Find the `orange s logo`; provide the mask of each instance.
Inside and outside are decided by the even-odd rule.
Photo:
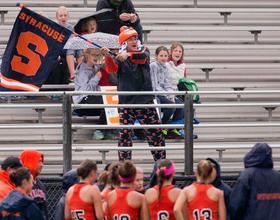
[[[45,40],[39,36],[31,32],[24,32],[26,33],[21,33],[18,39],[17,46],[16,46],[18,53],[19,54],[24,56],[28,58],[29,60],[28,64],[23,63],[21,62],[22,58],[18,56],[15,55],[12,60],[11,63],[12,70],[19,72],[27,76],[35,76],[38,70],[41,65],[41,60],[39,55],[28,48],[29,43],[33,43],[36,47],[35,51],[39,53],[44,56],[45,56],[48,51],[48,46]]]

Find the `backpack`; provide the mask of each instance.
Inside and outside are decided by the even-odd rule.
[[[179,83],[177,85],[179,91],[198,91],[198,88],[195,81],[191,79],[184,77],[178,80]],[[199,95],[193,95],[193,100],[196,104],[199,100]],[[181,96],[178,96],[181,100],[182,101],[184,102],[184,95],[179,95]]]

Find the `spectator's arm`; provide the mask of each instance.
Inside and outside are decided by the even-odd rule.
[[[108,8],[104,1],[98,1],[96,7],[96,11],[98,11],[105,8]]]
[[[248,185],[244,179],[240,178],[237,181],[236,185],[230,196],[229,213],[231,220],[239,220],[243,218],[244,214],[248,204],[249,192]]]
[[[153,91],[156,91],[157,77],[156,73],[157,74],[155,67],[156,63],[155,66],[153,62],[151,65],[150,63],[150,73],[152,85]]]
[[[131,0],[127,0],[127,12],[135,14],[137,16],[137,20],[133,23],[135,25],[139,23],[140,23],[140,18],[138,14],[136,13],[133,3],[132,4]]]
[[[164,90],[167,91],[173,91],[171,78],[169,68],[168,70],[168,66],[166,69],[167,73],[164,78]],[[175,98],[175,95],[167,95],[167,97],[173,99],[171,98]]]

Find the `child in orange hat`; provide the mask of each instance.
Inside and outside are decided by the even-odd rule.
[[[118,86],[117,84],[118,91],[153,91],[152,86],[149,63],[150,63],[150,56],[148,48],[142,45],[135,30],[130,27],[123,26],[120,30],[119,40],[120,46],[119,54],[113,59],[109,53],[109,49],[107,47],[103,47],[101,51],[105,56],[105,62],[107,73],[117,73],[118,81]],[[136,119],[142,124],[160,124],[159,118],[156,112],[156,108],[119,108],[120,118],[120,125],[130,125],[134,124]],[[119,95],[119,104],[152,104],[155,97],[152,95]],[[162,134],[162,130],[157,128],[158,129],[145,129],[149,146],[155,146],[162,147],[166,145]],[[119,135],[118,146],[132,146],[132,134],[131,129],[125,129],[121,128],[119,131]],[[159,159],[164,159],[166,156],[166,152],[161,148],[157,151],[151,151],[155,161]],[[119,161],[123,162],[128,159],[131,159],[131,151],[119,151]]]

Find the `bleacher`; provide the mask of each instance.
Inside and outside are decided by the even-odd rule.
[[[187,76],[196,81],[200,91],[231,91],[235,88],[242,88],[246,91],[261,90],[279,90],[280,74],[280,28],[280,2],[273,0],[262,1],[258,0],[197,0],[197,8],[193,7],[196,1],[190,0],[178,0],[174,1],[160,0],[150,1],[146,0],[133,1],[135,8],[139,15],[144,30],[148,30],[146,46],[150,49],[152,59],[157,46],[164,45],[169,49],[173,42],[178,41],[183,43],[185,50],[184,60],[187,68]],[[213,144],[229,145],[235,143],[252,145],[259,141],[266,141],[272,144],[279,142],[279,129],[274,127],[246,128],[248,127],[234,128],[202,128],[193,130],[200,137],[194,141],[194,146],[205,146]],[[242,107],[238,108],[226,107],[221,108],[213,107],[196,107],[196,117],[201,123],[233,122],[248,123],[266,123],[269,119],[269,111],[261,107]],[[30,130],[8,130],[1,129],[0,143],[12,146],[16,144],[28,147],[48,144],[62,146],[62,129],[55,129],[43,130],[38,129]],[[24,0],[20,2],[34,11],[43,10],[49,19],[55,20],[55,12],[58,6],[63,5],[68,7],[70,15],[70,23],[74,25],[80,16],[91,13],[95,10],[96,1],[87,0],[87,8],[83,0],[39,1]],[[249,103],[258,102],[267,103],[279,101],[279,95],[263,94],[255,95],[249,94],[240,96],[239,102],[236,95],[218,95],[206,94],[200,96],[200,101],[204,104],[211,103]],[[0,26],[0,55],[4,52],[14,21],[20,9],[15,6],[17,1],[12,0],[1,3],[0,10],[9,10],[5,16],[5,23]],[[16,109],[1,109],[1,124],[27,124],[38,123],[38,113],[31,109],[26,110]],[[224,161],[221,169],[226,173],[235,173],[243,169],[242,158],[248,149],[235,150],[231,149],[224,152]],[[73,133],[74,144],[83,146],[88,145],[100,146],[117,145],[117,141],[106,141],[96,142],[91,140],[93,131],[89,129],[79,129]],[[62,170],[61,152],[46,151],[46,165],[42,172],[46,175],[61,174]],[[151,171],[153,162],[149,153],[141,151],[133,154],[133,158],[144,170],[147,174]],[[53,124],[62,123],[61,108],[47,109],[43,114],[43,123]],[[73,152],[73,166],[76,167],[79,162],[89,155],[94,159],[101,163],[101,154],[96,151],[85,151],[81,152]],[[194,153],[194,159],[195,163],[204,158],[210,156],[218,159],[218,152],[212,149],[206,150],[197,148]],[[61,103],[61,100],[52,100],[47,97],[36,97],[35,99],[29,98],[14,103],[32,103],[36,102]],[[73,115],[73,123],[88,124],[96,123],[96,117],[80,118]],[[169,154],[176,158],[179,165],[178,172],[183,173],[183,155],[181,150]],[[271,124],[280,120],[280,108],[276,108],[272,113]],[[277,167],[280,160],[280,149],[274,149],[274,153]],[[114,160],[117,152],[111,151],[107,155],[107,161]],[[183,144],[183,141],[167,140],[167,145]],[[260,30],[256,45],[253,30]],[[11,152],[2,152],[0,162]],[[219,14],[222,12],[232,12],[227,16],[226,25],[224,15]],[[207,81],[205,69],[210,69]],[[136,145],[143,145],[144,141],[136,141]],[[0,103],[7,103],[3,99]]]

